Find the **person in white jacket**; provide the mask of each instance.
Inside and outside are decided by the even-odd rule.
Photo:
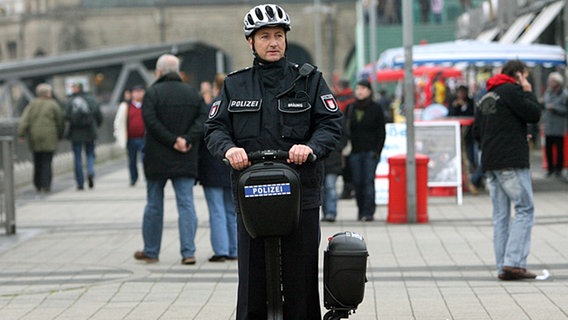
[[[114,120],[114,131],[115,143],[122,148],[126,148],[128,156],[128,165],[130,176],[130,185],[134,186],[138,180],[138,153],[141,160],[143,156],[144,136],[145,127],[142,117],[142,100],[144,96],[145,90],[143,86],[138,85],[131,88],[131,100],[122,102],[119,107]]]

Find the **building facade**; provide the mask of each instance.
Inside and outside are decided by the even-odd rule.
[[[4,8],[0,21],[0,62],[31,58],[44,55],[56,55],[72,51],[121,46],[132,44],[149,45],[190,40],[198,41],[220,49],[229,57],[230,64],[229,69],[237,69],[250,65],[252,57],[242,31],[242,17],[256,3],[239,1],[203,1],[99,1],[61,0],[0,0],[0,7]],[[309,1],[291,1],[284,5],[292,19],[292,31],[289,36],[290,44],[302,49],[310,55],[313,64],[317,59],[321,64],[319,68],[328,74],[341,67],[354,44],[355,10],[355,1],[335,1],[331,4],[323,5],[319,20],[322,40],[322,55],[318,60],[314,55],[315,29],[313,14],[313,3]],[[123,6],[130,3],[135,6]]]

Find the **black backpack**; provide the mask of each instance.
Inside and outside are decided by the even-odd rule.
[[[72,98],[71,103],[71,114],[70,119],[72,127],[89,127],[93,125],[94,121],[93,112],[86,99],[79,95]]]

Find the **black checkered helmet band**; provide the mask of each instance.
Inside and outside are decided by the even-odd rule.
[[[243,30],[247,39],[257,30],[264,27],[270,27],[281,26],[287,31],[291,30],[290,23],[290,19],[288,15],[280,6],[272,4],[264,4],[253,7],[244,17],[244,25]]]

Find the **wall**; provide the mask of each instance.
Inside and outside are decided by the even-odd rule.
[[[29,15],[21,18],[20,22],[10,22],[0,20],[0,27],[3,31],[0,35],[0,43],[4,44],[11,39],[18,40],[20,45],[20,58],[31,58],[40,49],[51,55],[68,51],[135,44],[153,44],[163,42],[172,42],[189,39],[201,41],[221,49],[231,58],[231,69],[238,69],[251,65],[252,57],[242,31],[242,18],[252,5],[241,5],[174,7],[167,7],[162,11],[153,7],[131,8],[82,9],[75,7],[57,7],[45,14]],[[326,26],[322,26],[323,52],[322,62],[320,68],[330,79],[331,66],[340,69],[349,51],[354,46],[355,2],[333,4],[334,12],[331,22],[334,29],[333,43],[325,42]],[[312,15],[303,13],[309,4],[285,4],[285,8],[292,20],[292,30],[289,34],[289,41],[301,45],[315,57],[314,27]],[[18,29],[20,23],[23,27],[21,35]],[[322,25],[326,19],[322,16]],[[335,57],[332,62],[329,57]]]

